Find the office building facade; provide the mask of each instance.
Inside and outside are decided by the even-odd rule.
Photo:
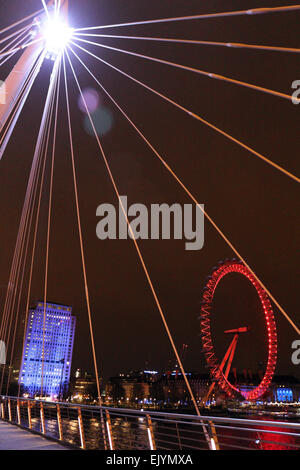
[[[72,313],[72,307],[50,303],[46,303],[45,316],[44,315],[44,302],[39,302],[35,308],[29,311],[22,361],[19,379],[23,395],[27,394],[31,397],[43,395],[52,399],[60,399],[67,390],[69,384],[71,369],[76,320]]]

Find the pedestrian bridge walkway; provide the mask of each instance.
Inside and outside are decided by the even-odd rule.
[[[66,450],[66,448],[55,442],[53,442],[43,437],[22,429],[14,425],[9,424],[0,420],[0,450]]]

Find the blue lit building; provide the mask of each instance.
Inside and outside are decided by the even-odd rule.
[[[293,402],[294,400],[294,396],[292,388],[283,387],[279,387],[278,389],[277,387],[275,398],[277,402],[284,403]]]
[[[29,311],[27,328],[22,359],[22,365],[19,378],[23,393],[27,394],[31,397],[41,395],[42,373],[43,369],[43,396],[47,396],[53,399],[61,397],[68,387],[69,383],[71,368],[73,348],[76,320],[72,313],[71,307],[48,303],[46,305],[45,328],[44,327],[44,302],[39,302],[35,308]],[[42,361],[43,349],[43,332],[44,334],[44,361]]]

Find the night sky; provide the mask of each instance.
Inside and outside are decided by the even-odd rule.
[[[299,324],[299,196],[297,183],[203,125],[82,52],[80,56],[177,173],[223,230],[295,322]],[[78,108],[78,90],[69,71],[69,84],[81,213],[98,361],[101,372],[105,377],[124,371],[145,368],[166,370],[175,360],[132,241],[99,241],[96,236],[96,207],[103,202],[117,205],[116,198],[96,142],[84,129],[84,115]],[[220,127],[299,176],[299,125],[300,107],[282,99],[141,59],[87,45],[90,50]],[[205,371],[200,341],[198,316],[202,292],[206,277],[218,261],[234,255],[207,221],[205,229],[205,247],[200,251],[185,251],[184,241],[141,241],[140,245],[179,351],[183,342],[189,346],[185,361],[187,370]],[[53,216],[51,239],[48,300],[72,306],[77,319],[73,366],[92,370],[91,352],[77,229],[64,93],[61,97],[55,173]],[[111,39],[102,39],[103,43],[217,73],[290,94],[292,81],[300,79],[299,54]],[[51,62],[45,62],[0,166],[0,286],[0,304],[2,308],[29,173],[48,84]],[[113,126],[102,142],[120,191],[131,203],[191,203],[186,195],[108,99],[101,93],[102,104],[113,115]],[[299,47],[299,12],[162,24],[106,30],[105,33],[192,39]],[[70,23],[78,27],[260,7],[284,5],[283,1],[219,1],[202,2],[198,0],[70,0]],[[213,332],[219,357],[224,353],[229,340],[223,330],[250,324],[251,333],[241,339],[234,365],[240,370],[247,368],[255,371],[266,358],[265,331],[259,304],[251,285],[236,275],[230,275],[218,288],[213,315]],[[48,177],[44,195],[31,300],[32,304],[43,298]],[[275,307],[279,336],[278,373],[300,375],[299,367],[291,364],[291,343],[298,337]],[[40,8],[40,0],[1,0],[0,28]],[[74,58],[74,63],[82,88],[97,86]],[[10,68],[0,67],[0,79],[4,79]],[[21,314],[24,319],[26,289],[24,289]]]

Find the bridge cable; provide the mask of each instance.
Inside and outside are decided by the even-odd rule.
[[[106,434],[103,413],[103,407],[100,386],[98,367],[95,344],[91,308],[86,266],[82,232],[81,217],[79,204],[79,200],[77,178],[75,163],[73,140],[73,134],[72,129],[68,87],[66,69],[65,56],[63,53],[63,59],[64,75],[66,99],[68,123],[70,143],[71,157],[74,188],[76,209],[78,229],[83,274],[84,282],[84,286],[86,301],[89,325],[93,359],[96,381],[100,411],[102,431],[105,450],[107,449]]]
[[[252,148],[236,138],[200,116],[181,105],[170,98],[147,85],[143,82],[138,80],[131,75],[94,54],[73,41],[71,43],[91,56],[100,61],[141,86],[150,91],[169,103],[186,113],[191,117],[192,117],[209,127],[215,131],[246,150],[266,163],[270,165],[292,179],[299,183],[300,183],[300,178],[288,171],[265,156]]]
[[[88,116],[104,162],[106,168],[110,179],[124,216],[132,239],[134,244],[149,286],[153,296],[167,334],[169,339],[184,380],[197,414],[199,416],[201,416],[198,405],[188,379],[170,330],[160,302],[152,281],[147,267],[130,223],[125,209],[115,180],[101,142],[97,133],[94,122],[91,115],[77,77],[67,50],[66,51],[67,55],[72,72],[78,88]],[[206,429],[204,423],[202,423],[204,432],[210,446],[210,440]]]
[[[112,97],[74,51],[72,48],[70,48],[77,58],[109,97],[125,117],[138,133],[140,136],[153,152],[159,159],[164,166],[168,171],[184,190],[186,193],[203,213],[212,226],[213,226],[226,243],[249,270],[262,287],[267,293],[279,310],[291,325],[299,336],[300,334],[300,330],[281,306],[264,284],[253,271],[246,261],[232,243],[231,243],[222,230],[202,207],[195,197],[185,185],[182,181],[150,142],[124,111]]]
[[[231,11],[215,13],[201,14],[197,15],[167,18],[123,23],[107,25],[103,25],[91,27],[80,28],[76,28],[75,31],[81,31],[101,29],[119,27],[132,26],[163,23],[183,21],[198,20],[220,18],[232,17],[237,16],[249,15],[249,16],[262,14],[275,13],[290,12],[300,10],[300,5],[298,5],[264,8],[246,9],[248,10]]]
[[[41,381],[41,397],[43,397],[44,375],[45,349],[45,342],[46,320],[46,311],[48,287],[49,256],[50,240],[51,223],[52,207],[53,193],[54,171],[55,158],[58,115],[59,96],[60,88],[61,64],[61,57],[58,57],[54,65],[53,71],[52,73],[54,77],[55,83],[53,91],[54,97],[56,93],[56,101],[54,117],[53,143],[52,147],[51,164],[50,177],[49,194],[48,215],[47,228],[46,249],[45,266],[44,289],[43,321],[43,329],[42,352]]]
[[[267,88],[256,85],[250,83],[237,80],[230,77],[199,69],[183,65],[157,58],[114,47],[76,37],[77,40],[84,43],[123,53],[137,57],[166,65],[177,68],[183,70],[188,71],[202,75],[208,78],[214,79],[227,82],[236,85],[251,89],[268,94],[291,101],[293,101],[298,104],[300,102],[300,98],[293,98],[293,96]]]
[[[253,44],[234,42],[225,42],[209,41],[188,39],[176,38],[154,37],[136,36],[116,35],[102,34],[76,33],[75,31],[74,36],[76,37],[80,36],[87,37],[94,37],[105,38],[118,39],[150,41],[158,42],[173,43],[210,46],[231,48],[232,49],[248,49],[266,51],[282,52],[291,53],[300,53],[300,49],[296,48],[276,46],[272,46]]]

